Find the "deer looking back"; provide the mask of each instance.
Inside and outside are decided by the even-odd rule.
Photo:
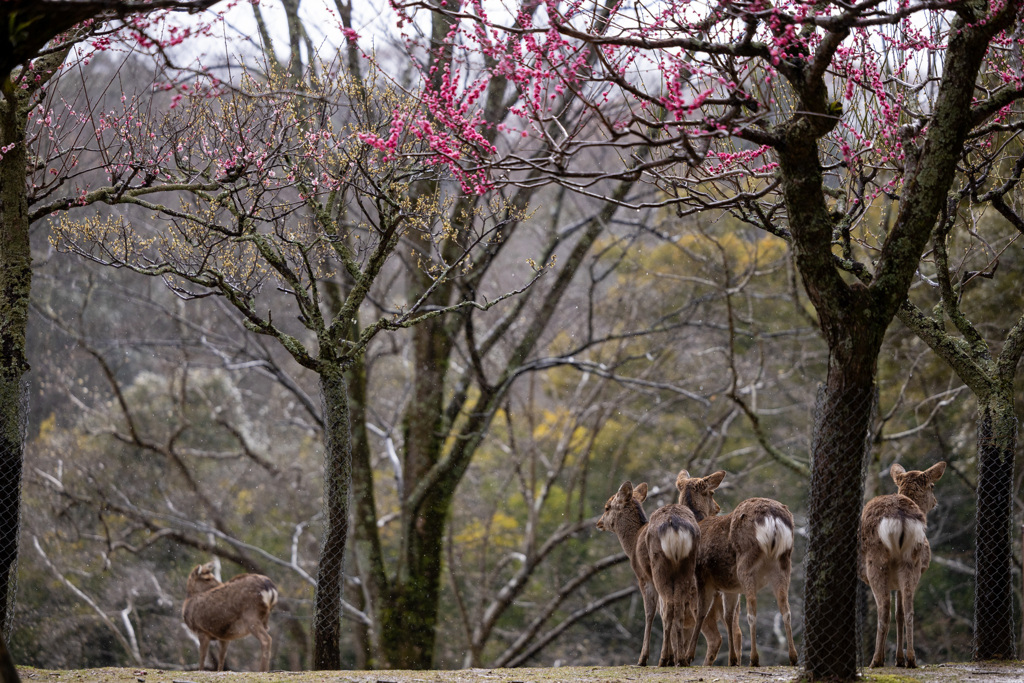
[[[793,544],[793,516],[784,504],[765,498],[753,498],[742,501],[729,515],[715,516],[721,509],[712,496],[727,473],[719,471],[705,477],[691,478],[684,469],[678,476],[679,501],[692,510],[701,527],[701,543],[697,559],[696,575],[698,588],[697,624],[703,629],[706,615],[716,601],[715,592],[722,592],[734,606],[735,594],[744,594],[747,602],[747,620],[750,632],[750,666],[759,666],[756,636],[757,592],[764,586],[771,585],[781,614],[787,640],[790,663],[796,665],[798,656],[792,634],[790,607],[788,600]],[[738,664],[739,648],[730,632],[730,664]],[[696,630],[690,637],[686,655],[691,657],[698,643]],[[732,608],[727,608],[729,623],[734,620]]]
[[[685,643],[684,622],[693,605],[695,595],[694,572],[697,547],[700,541],[700,530],[690,510],[681,505],[671,504],[658,509],[648,520],[642,508],[649,487],[644,482],[634,488],[627,480],[607,502],[596,528],[614,532],[628,556],[639,585],[645,608],[645,629],[642,650],[638,665],[645,666],[648,660],[651,628],[657,603],[662,620],[664,634],[659,666],[688,665],[692,657],[684,658]]]
[[[210,640],[219,640],[217,671],[222,671],[224,667],[228,642],[251,634],[259,640],[261,647],[260,671],[269,671],[272,639],[267,629],[270,611],[277,602],[278,592],[274,584],[268,577],[257,574],[241,574],[222,584],[215,578],[212,564],[208,563],[194,568],[189,574],[182,614],[186,625],[196,634],[200,643],[199,670],[203,670]]]
[[[861,578],[870,586],[876,602],[878,617],[875,649],[870,667],[884,666],[886,639],[889,627],[891,591],[897,590],[896,607],[897,641],[896,666],[916,668],[916,657],[913,644],[914,614],[914,597],[919,581],[931,559],[930,547],[925,534],[926,514],[938,504],[933,492],[935,483],[943,474],[946,463],[940,462],[924,471],[907,471],[898,464],[893,464],[889,473],[897,485],[898,493],[875,497],[864,506],[861,522]]]

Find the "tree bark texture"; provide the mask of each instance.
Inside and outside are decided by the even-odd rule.
[[[0,634],[10,634],[18,552],[24,432],[26,405],[25,376],[29,369],[25,349],[29,299],[32,276],[27,193],[25,175],[27,155],[24,139],[25,119],[18,99],[6,92],[0,104],[0,146],[8,150],[0,161]]]
[[[994,402],[981,407],[978,425],[978,463],[977,508],[974,660],[1011,659],[1015,656],[1015,633],[1013,621],[1012,539],[1011,532],[1014,459],[1018,424],[1010,401]]]
[[[434,487],[414,506],[408,505],[417,486],[441,457],[444,440],[445,390],[453,338],[447,318],[441,317],[418,324],[413,331],[414,373],[411,407],[405,412],[404,437],[402,543],[400,564],[390,586],[385,604],[379,605],[382,655],[391,667],[406,669],[427,669],[432,667],[435,647],[435,628],[438,615],[445,525],[453,492],[443,485]],[[439,287],[432,301],[443,306],[449,297],[450,287]],[[430,285],[425,274],[418,273],[420,292]]]
[[[366,406],[367,378],[364,358],[360,356],[354,360],[346,375],[350,405],[350,415],[352,442],[352,491],[353,521],[351,552],[356,565],[355,570],[362,579],[362,589],[366,598],[364,610],[370,613],[374,625],[381,624],[378,609],[381,604],[381,590],[386,584],[382,555],[378,533],[374,486],[374,480],[369,438],[366,426]],[[357,631],[361,659],[366,660],[361,668],[376,668],[379,643],[375,642],[378,633],[360,625],[361,631]]]
[[[340,670],[341,605],[344,579],[344,557],[348,533],[349,498],[352,474],[350,420],[347,388],[342,369],[335,367],[325,367],[319,372],[323,402],[325,453],[323,493],[324,507],[324,527],[318,566],[313,623],[314,642],[313,667],[317,670]]]
[[[873,373],[862,368],[853,368],[853,372],[831,371],[820,397],[815,417],[815,431],[812,449],[812,474],[808,518],[810,532],[805,562],[807,577],[805,588],[805,628],[804,655],[813,679],[852,680],[857,674],[857,637],[856,626],[860,513],[863,502],[863,480],[866,450],[866,436],[869,430],[874,396]]]

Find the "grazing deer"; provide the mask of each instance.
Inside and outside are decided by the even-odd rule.
[[[716,516],[721,509],[712,496],[727,473],[719,471],[702,478],[691,478],[685,469],[678,476],[679,502],[691,509],[700,526],[702,540],[698,554],[696,572],[698,591],[697,626],[702,629],[708,612],[717,601],[715,592],[723,592],[728,600],[738,600],[737,593],[745,595],[747,603],[747,620],[750,632],[750,666],[759,666],[756,636],[757,592],[770,583],[775,595],[786,632],[791,665],[796,665],[798,656],[792,634],[791,617],[788,599],[793,543],[793,517],[786,505],[764,498],[751,498],[740,503],[732,513]],[[740,656],[740,633],[736,627],[735,607],[727,608],[727,627],[730,631],[730,665],[738,665]],[[686,655],[692,657],[696,647],[698,629],[693,629]]]
[[[219,582],[214,575],[212,562],[195,567],[189,574],[182,614],[185,623],[198,637],[200,645],[199,670],[203,669],[210,640],[219,640],[217,671],[222,671],[224,667],[228,642],[251,634],[259,640],[261,647],[260,671],[267,672],[269,668],[272,640],[267,628],[270,611],[277,602],[278,592],[273,582],[266,576],[255,574],[241,574],[224,583]]]
[[[916,668],[916,657],[913,644],[914,616],[914,597],[920,578],[929,565],[931,557],[930,546],[925,534],[926,514],[937,505],[933,487],[945,471],[946,464],[943,460],[924,471],[907,471],[898,464],[891,465],[890,474],[899,489],[897,493],[875,497],[864,506],[861,521],[861,552],[860,573],[862,580],[870,586],[877,605],[877,626],[875,650],[870,667],[884,666],[886,640],[890,621],[890,591],[897,590],[896,607],[897,641],[896,666]]]
[[[664,634],[659,666],[688,665],[692,658],[683,658],[687,638],[684,633],[686,618],[692,614],[695,595],[694,572],[696,553],[700,540],[700,530],[692,513],[685,506],[670,504],[659,509],[648,519],[641,507],[648,493],[647,483],[641,483],[635,489],[628,480],[609,498],[596,528],[614,532],[627,555],[638,582],[645,607],[645,627],[642,649],[638,665],[646,666],[649,656],[650,634],[657,602],[662,621]]]

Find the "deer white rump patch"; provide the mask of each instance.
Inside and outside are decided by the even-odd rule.
[[[766,556],[777,559],[784,553],[793,547],[793,535],[791,530],[782,519],[772,516],[767,516],[755,526],[755,538]]]
[[[268,589],[265,589],[260,592],[261,598],[268,608],[274,607],[278,600],[278,591],[272,587]]]
[[[675,529],[670,527],[662,532],[660,538],[662,549],[666,557],[675,562],[680,562],[684,559],[690,556],[693,549],[693,538],[690,532],[684,529]]]
[[[910,519],[903,520],[893,517],[885,517],[879,523],[878,532],[879,538],[889,552],[891,557],[901,556],[907,560],[915,548],[925,541],[925,524],[918,520]]]

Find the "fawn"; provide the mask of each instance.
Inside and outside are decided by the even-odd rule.
[[[251,634],[259,640],[261,647],[260,671],[267,672],[269,668],[272,640],[267,628],[270,611],[277,602],[278,592],[274,584],[268,577],[257,574],[241,574],[224,583],[219,582],[215,577],[212,562],[195,567],[189,574],[182,614],[186,624],[197,636],[200,642],[199,671],[203,670],[210,640],[219,640],[217,671],[223,671],[229,641]]]
[[[671,504],[660,508],[648,519],[641,507],[648,493],[647,483],[641,483],[635,489],[628,480],[609,498],[596,528],[614,532],[627,555],[638,582],[645,607],[645,628],[642,649],[638,665],[646,666],[649,656],[650,634],[657,602],[664,630],[663,645],[658,666],[688,665],[692,658],[683,658],[686,639],[684,632],[686,617],[692,615],[695,594],[694,569],[701,532],[691,511],[683,505]]]
[[[925,534],[926,514],[937,505],[933,487],[945,471],[946,463],[941,461],[924,471],[907,471],[898,464],[891,465],[890,474],[897,486],[898,493],[875,497],[864,506],[861,519],[860,573],[862,580],[870,586],[877,605],[877,626],[875,650],[870,667],[884,666],[885,644],[889,626],[891,591],[896,590],[896,615],[897,635],[896,666],[916,668],[916,657],[913,644],[914,614],[914,597],[920,578],[929,565],[931,557],[930,546]]]
[[[759,666],[756,636],[757,592],[769,583],[772,587],[785,628],[791,665],[796,665],[798,656],[792,634],[791,616],[788,598],[793,544],[793,516],[785,505],[767,498],[751,498],[740,503],[732,513],[716,516],[721,509],[712,496],[727,473],[719,471],[702,478],[691,478],[685,469],[678,476],[679,501],[692,511],[700,526],[702,539],[697,559],[696,575],[698,590],[697,626],[703,629],[707,614],[717,601],[715,591],[724,593],[729,606],[726,611],[730,650],[730,665],[739,665],[740,641],[735,610],[738,606],[738,593],[745,595],[747,603],[747,620],[750,632],[750,666]],[[693,629],[686,655],[692,658],[696,646],[698,629]]]

